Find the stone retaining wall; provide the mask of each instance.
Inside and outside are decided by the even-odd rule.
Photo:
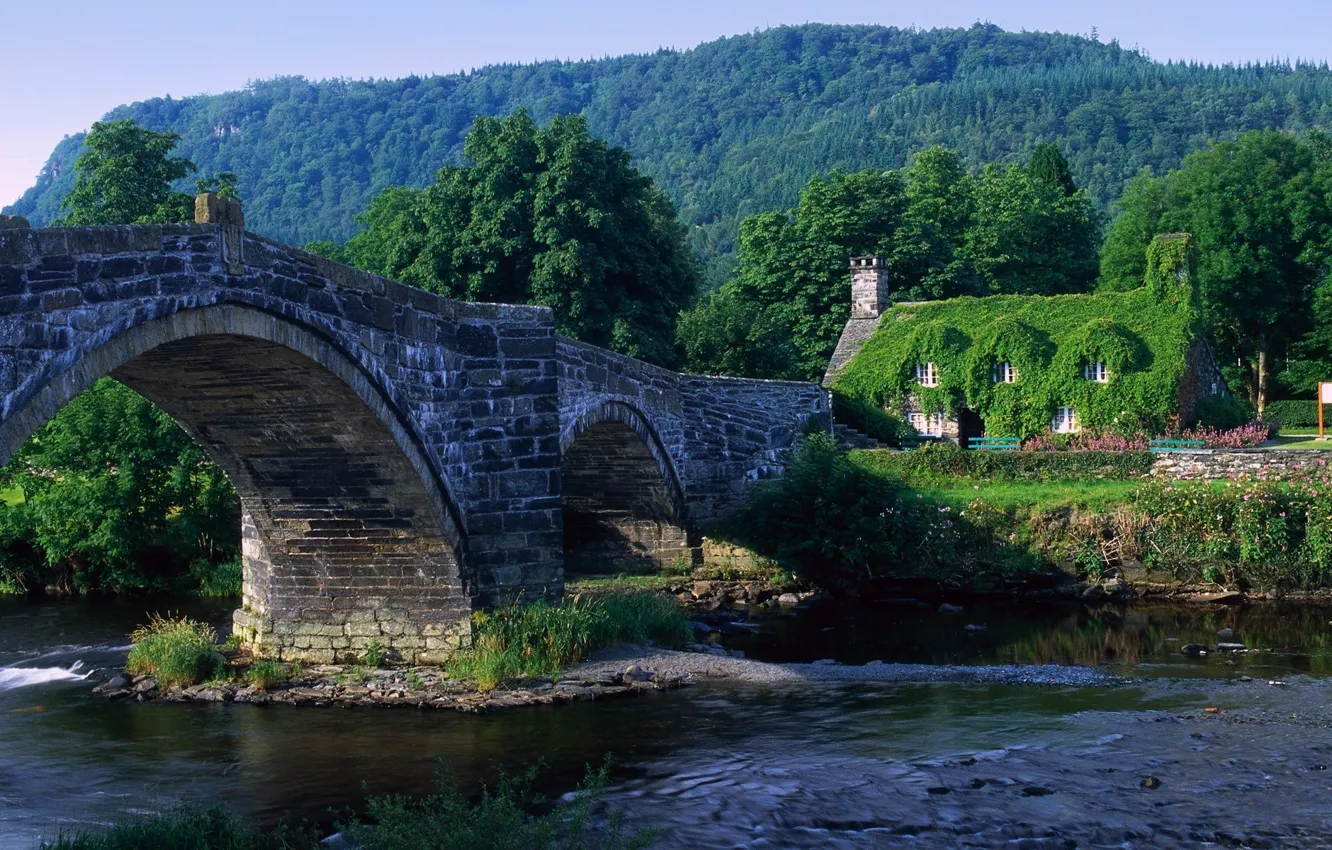
[[[1332,466],[1332,450],[1289,450],[1251,449],[1247,450],[1208,450],[1159,453],[1155,459],[1152,470],[1155,474],[1178,478],[1187,478],[1205,480],[1222,480],[1242,476],[1279,478]]]

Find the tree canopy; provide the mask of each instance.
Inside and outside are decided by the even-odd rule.
[[[17,492],[23,497],[12,504],[0,503],[0,588],[53,588],[65,591],[181,588],[210,582],[217,564],[239,556],[240,502],[224,475],[166,413],[126,387],[106,377],[65,406],[0,468],[0,491]],[[175,191],[172,185],[195,170],[191,162],[172,155],[177,136],[145,130],[128,120],[95,124],[88,136],[88,150],[77,162],[78,179],[65,204],[64,225],[91,225],[180,222],[193,220],[193,196]],[[235,195],[235,175],[224,173],[198,182],[197,186]]]
[[[246,190],[247,220],[255,231],[290,244],[347,239],[359,229],[354,219],[385,186],[428,187],[441,165],[462,163],[465,135],[477,115],[503,116],[525,107],[542,126],[557,115],[582,114],[594,136],[632,151],[636,163],[675,203],[714,287],[730,277],[741,219],[760,211],[790,208],[814,173],[904,167],[914,152],[938,143],[951,148],[968,168],[1025,161],[1040,142],[1053,143],[1064,153],[1071,173],[1102,210],[1120,196],[1124,184],[1145,166],[1162,175],[1212,138],[1232,138],[1244,130],[1332,128],[1332,74],[1324,65],[1269,64],[1230,66],[1159,62],[1117,43],[1058,33],[1008,32],[991,25],[938,29],[810,24],[770,29],[717,40],[691,48],[584,61],[494,65],[459,74],[359,81],[282,78],[254,82],[241,91],[186,98],[154,98],[113,110],[106,119],[135,118],[141,126],[182,136],[178,151],[206,172],[235,171]],[[33,189],[9,210],[41,225],[58,216],[84,139],[76,135],[58,145]]]
[[[541,129],[524,110],[504,119],[478,118],[463,149],[469,163],[441,168],[433,186],[421,190],[393,187],[379,194],[360,218],[366,228],[340,249],[324,244],[310,247],[374,272],[458,299],[546,305],[553,308],[559,332],[666,365],[674,361],[675,318],[693,299],[697,286],[697,269],[671,202],[632,166],[628,152],[592,137],[580,116],[557,117]]]
[[[814,176],[790,211],[755,214],[742,221],[737,275],[682,319],[679,336],[691,370],[727,374],[741,364],[763,361],[763,350],[780,352],[762,372],[774,377],[813,378],[821,375],[850,312],[849,257],[873,253],[883,257],[895,301],[939,300],[964,295],[1014,294],[1047,295],[1089,291],[1096,278],[1099,219],[1087,194],[1066,181],[1069,172],[1062,156],[1053,147],[1039,152],[1030,165],[985,168],[978,177],[967,172],[956,154],[937,145],[918,154],[905,171],[875,170]],[[785,328],[793,356],[771,344],[770,328]],[[745,344],[763,347],[749,352],[739,350]]]
[[[1302,138],[1268,130],[1243,134],[1235,141],[1221,141],[1189,156],[1181,167],[1160,178],[1145,173],[1131,184],[1120,204],[1120,212],[1107,237],[1101,259],[1101,287],[1108,290],[1127,290],[1143,277],[1138,258],[1152,233],[1185,231],[1193,234],[1197,245],[1199,282],[1204,324],[1218,342],[1227,363],[1242,358],[1248,365],[1240,376],[1260,411],[1276,389],[1270,382],[1277,360],[1293,352],[1322,357],[1332,355],[1315,342],[1320,335],[1301,345],[1317,319],[1315,293],[1327,274],[1332,222],[1329,191],[1332,187],[1332,160],[1327,156],[1328,140],[1319,133]]]

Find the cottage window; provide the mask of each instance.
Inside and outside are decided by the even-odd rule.
[[[1009,362],[1002,362],[997,365],[995,370],[994,377],[995,383],[1002,383],[1009,384],[1018,382],[1018,370]]]
[[[932,362],[921,363],[916,365],[916,378],[918,385],[926,387],[936,387],[939,383],[938,371],[936,365]]]
[[[1108,383],[1109,379],[1109,372],[1104,362],[1095,362],[1084,365],[1084,376],[1086,380],[1101,383]]]
[[[1056,433],[1073,433],[1078,430],[1075,411],[1070,407],[1059,407],[1057,410],[1051,426],[1052,431]]]
[[[919,412],[908,413],[908,422],[917,433],[922,435],[938,437],[942,436],[943,426],[943,415],[937,412],[929,415]]]

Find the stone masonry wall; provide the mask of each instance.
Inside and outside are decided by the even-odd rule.
[[[1276,450],[1255,449],[1251,450],[1208,450],[1160,453],[1154,458],[1153,473],[1164,476],[1205,480],[1222,480],[1243,476],[1254,477],[1263,476],[1276,479],[1323,469],[1332,463],[1332,450]]]
[[[202,224],[32,230],[15,223],[0,229],[0,464],[74,396],[109,374],[135,387],[172,414],[226,471],[242,497],[245,598],[236,626],[260,650],[286,658],[343,659],[377,641],[410,661],[438,660],[469,638],[471,608],[523,598],[559,598],[563,584],[563,460],[578,456],[577,441],[586,437],[573,494],[585,515],[622,518],[624,536],[646,551],[679,550],[684,531],[736,507],[748,483],[780,473],[800,434],[830,427],[826,393],[814,384],[686,376],[555,335],[552,313],[544,308],[454,302],[245,233],[238,203],[202,195],[196,208]]]
[[[552,315],[544,308],[457,303],[273,243],[224,224],[0,231],[0,463],[72,397],[115,369],[182,413],[182,425],[199,435],[212,424],[180,386],[150,387],[131,362],[159,346],[183,365],[196,353],[164,347],[197,337],[243,338],[254,343],[228,360],[230,391],[245,383],[246,367],[262,365],[260,342],[298,353],[303,385],[332,387],[328,375],[336,376],[346,396],[317,416],[291,408],[284,417],[256,401],[248,413],[288,449],[319,445],[353,467],[357,457],[334,451],[340,439],[350,447],[370,430],[397,450],[374,449],[374,459],[395,458],[359,492],[352,478],[322,496],[333,512],[353,516],[363,540],[413,538],[435,554],[444,540],[450,553],[400,559],[403,585],[392,592],[399,610],[372,609],[390,618],[379,634],[400,640],[405,656],[444,655],[473,604],[488,604],[515,593],[556,598],[562,589],[562,544],[559,496],[559,419]],[[337,572],[353,546],[315,516],[299,516],[311,503],[270,482],[245,506],[263,546],[247,544],[247,553],[272,559],[267,570],[252,562],[248,577],[271,586],[246,588],[251,607],[246,627],[262,632],[278,621],[301,624],[309,635],[260,635],[289,654],[321,659],[340,651],[333,643],[369,627],[350,623],[383,598]],[[233,448],[232,471],[260,457],[260,449],[214,427],[213,445]],[[368,507],[378,486],[414,516],[377,515]],[[336,422],[353,402],[371,412],[350,425]],[[435,591],[455,593],[460,605],[442,606]],[[429,516],[421,517],[421,499],[406,492],[425,490]],[[415,603],[404,588],[410,584],[421,592]],[[273,535],[280,525],[296,536]]]
[[[780,474],[801,433],[829,430],[831,420],[826,391],[811,383],[681,375],[610,351],[561,337],[557,347],[560,375],[561,444],[567,449],[588,426],[609,419],[624,422],[636,431],[652,453],[669,488],[678,487],[682,508],[681,523],[694,527],[739,506],[748,483]]]

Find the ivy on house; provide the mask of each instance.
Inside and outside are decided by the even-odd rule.
[[[1057,408],[1073,407],[1080,426],[1102,429],[1161,429],[1178,409],[1180,380],[1188,366],[1188,350],[1196,335],[1198,312],[1191,274],[1190,238],[1175,234],[1154,239],[1148,254],[1147,285],[1128,292],[1085,295],[968,297],[892,307],[871,337],[834,380],[833,387],[845,396],[899,411],[910,406],[927,413],[951,413],[964,406],[982,416],[988,434],[1025,437],[1049,430]],[[938,386],[919,386],[915,366],[934,362],[938,373]],[[1086,379],[1086,367],[1103,363],[1109,374],[1105,383]],[[1004,362],[1015,368],[1018,378],[1010,384],[997,381],[996,373]]]

